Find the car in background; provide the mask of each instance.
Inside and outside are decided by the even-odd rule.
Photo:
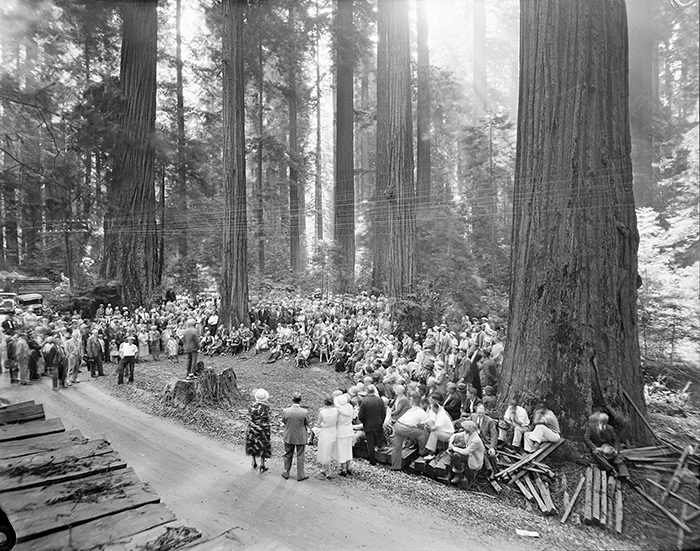
[[[16,293],[6,292],[0,292],[0,314],[7,314],[16,310],[17,306]]]

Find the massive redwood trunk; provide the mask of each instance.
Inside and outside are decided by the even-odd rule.
[[[419,209],[429,205],[431,196],[431,108],[430,71],[429,45],[428,38],[429,30],[427,4],[429,0],[417,0],[417,104],[416,108],[417,120],[417,165],[416,198]]]
[[[381,291],[386,291],[387,279],[387,258],[386,251],[388,247],[388,204],[384,194],[388,183],[388,48],[388,12],[389,0],[378,0],[377,5],[377,72],[376,83],[377,89],[376,112],[376,131],[375,190],[371,212],[372,230],[371,250],[372,254],[372,286]]]
[[[289,122],[288,137],[289,163],[288,167],[289,175],[289,222],[290,268],[294,273],[303,269],[302,222],[304,215],[303,192],[303,182],[299,183],[299,168],[300,158],[298,138],[298,99],[297,78],[299,67],[296,51],[290,53],[287,80],[287,98]],[[288,15],[288,21],[290,36],[293,36],[296,31],[295,6],[290,3]]]
[[[222,277],[220,286],[221,300],[221,322],[230,327],[249,322],[247,254],[246,177],[245,154],[245,94],[243,37],[244,27],[244,15],[247,4],[246,0],[224,0],[222,4],[223,26],[223,121],[224,139],[223,158],[225,185],[225,215],[224,220]]]
[[[354,113],[353,101],[354,97],[353,76],[353,0],[338,0],[338,7],[336,25],[336,70],[337,80],[336,103],[336,133],[334,215],[334,240],[339,249],[341,262],[340,269],[341,277],[338,283],[340,292],[346,292],[354,280],[355,258],[355,204],[354,181]]]
[[[499,393],[501,405],[514,395],[531,405],[537,398],[544,398],[559,416],[564,436],[580,436],[593,406],[605,406],[619,425],[627,427],[632,440],[643,440],[648,434],[624,395],[625,391],[644,413],[636,307],[638,279],[637,266],[638,237],[632,189],[628,108],[627,28],[623,0],[527,0],[521,5],[520,89],[512,241],[509,335]]]
[[[157,0],[141,0],[122,4],[121,9],[123,22],[120,79],[123,103],[120,115],[121,142],[117,148],[108,200],[108,211],[105,217],[105,252],[103,262],[103,273],[106,277],[121,280],[123,299],[126,304],[145,304],[152,300],[159,284],[159,265],[154,178],[154,146],[156,94],[157,8]]]
[[[176,0],[176,108],[177,130],[177,206],[179,219],[177,224],[178,232],[178,253],[180,257],[185,257],[188,253],[187,192],[185,154],[185,127],[183,81],[183,65],[181,44],[182,40],[181,24],[182,14],[181,0]]]
[[[387,7],[388,26],[387,31],[387,70],[388,95],[387,100],[388,119],[387,136],[387,151],[388,155],[386,185],[384,195],[388,205],[388,222],[389,244],[387,290],[390,297],[401,297],[412,291],[415,277],[415,243],[416,239],[415,194],[413,171],[413,147],[411,81],[409,40],[408,0],[389,0]]]

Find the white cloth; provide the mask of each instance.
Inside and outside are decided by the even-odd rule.
[[[421,408],[417,406],[413,406],[401,416],[397,421],[409,427],[416,427],[420,424],[424,424],[428,419],[428,414]]]
[[[534,442],[542,443],[543,442],[556,442],[560,440],[561,436],[543,424],[540,424],[535,426],[534,430],[524,434],[525,441],[524,446],[525,451],[530,452],[535,451]]]
[[[323,407],[318,414],[317,425],[320,429],[318,433],[317,461],[323,465],[329,465],[332,459],[336,459],[337,455],[337,446],[338,434],[337,430],[338,414],[338,410],[334,407]]]

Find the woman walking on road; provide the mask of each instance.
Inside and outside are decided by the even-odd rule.
[[[257,458],[260,457],[260,473],[263,473],[269,469],[265,465],[265,460],[271,457],[270,422],[270,416],[269,393],[262,388],[255,391],[254,395],[255,401],[249,408],[249,412],[250,418],[246,434],[245,447],[246,454],[252,456],[252,467],[256,470],[258,467]]]
[[[330,465],[332,460],[336,458],[338,433],[337,427],[338,419],[338,410],[333,404],[333,399],[328,395],[324,401],[324,405],[319,411],[316,424],[318,428],[317,460],[321,465],[320,478],[327,478],[330,474]]]

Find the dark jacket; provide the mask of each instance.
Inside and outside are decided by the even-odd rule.
[[[377,431],[382,430],[383,424],[386,414],[386,407],[383,400],[379,397],[375,395],[368,395],[362,402],[359,409],[358,418],[363,425],[365,431]]]
[[[604,444],[611,444],[615,449],[619,449],[619,440],[614,428],[608,424],[604,425],[602,432],[598,423],[588,423],[585,430],[584,441],[591,450],[592,451]]]
[[[450,416],[453,420],[457,420],[460,416],[462,402],[461,398],[458,393],[455,392],[454,394],[448,396],[443,406],[445,410]]]
[[[490,447],[496,450],[498,439],[498,432],[496,423],[492,418],[485,414],[480,425],[478,421],[477,415],[476,413],[471,416],[471,420],[476,424],[479,429],[479,434],[486,447]]]

